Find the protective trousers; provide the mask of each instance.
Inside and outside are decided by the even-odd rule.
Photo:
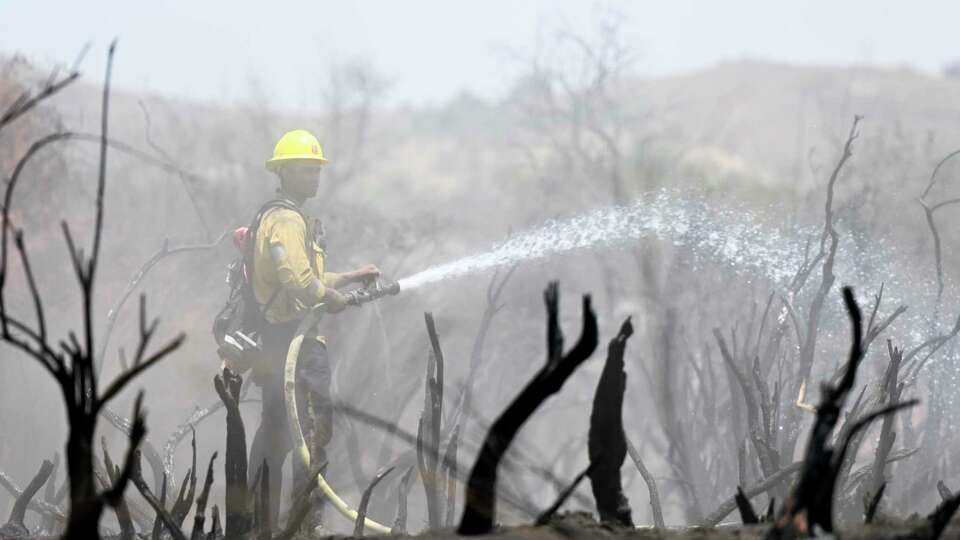
[[[286,355],[299,321],[268,326],[263,335],[264,356],[271,364],[258,372],[254,380],[262,389],[262,410],[260,423],[253,439],[248,470],[251,484],[265,460],[269,468],[270,505],[271,523],[276,524],[280,506],[283,465],[292,448],[291,434],[288,422],[283,385],[283,374]],[[326,459],[324,448],[332,437],[333,426],[330,390],[331,369],[326,345],[309,335],[303,342],[298,359],[296,382],[297,405],[302,429],[311,454],[311,466],[315,467]],[[293,498],[310,478],[299,457],[295,456],[293,462],[293,487],[290,492]]]

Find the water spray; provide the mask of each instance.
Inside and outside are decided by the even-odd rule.
[[[817,242],[823,225],[783,224],[783,210],[772,206],[765,212],[742,203],[718,201],[695,192],[664,189],[642,195],[632,204],[606,207],[559,220],[552,220],[494,245],[488,250],[436,265],[399,280],[397,287],[405,292],[449,280],[520,263],[597,248],[614,249],[633,246],[643,239],[655,239],[683,249],[691,268],[718,267],[742,276],[748,282],[758,278],[766,281],[777,290],[786,291],[797,270],[804,264],[804,243]],[[924,273],[910,252],[900,252],[898,247],[884,238],[867,238],[855,231],[844,231],[834,271],[840,281],[866,290],[885,284],[885,301],[895,305],[910,300],[910,312],[899,320],[906,328],[927,328],[933,323],[922,315],[938,300],[928,292],[936,289],[931,280],[916,278]],[[957,291],[957,284],[950,282],[947,289]],[[914,333],[912,339],[922,340],[922,335]]]
[[[632,204],[603,208],[561,220],[551,220],[534,229],[511,237],[486,251],[432,267],[399,280],[399,288],[406,291],[442,281],[524,261],[536,260],[587,248],[615,248],[653,237],[681,246],[688,246],[693,254],[715,259],[739,270],[757,271],[775,283],[789,278],[802,261],[802,254],[794,249],[795,240],[772,228],[763,226],[750,211],[744,208],[724,208],[700,198],[686,198],[665,190],[645,195]]]

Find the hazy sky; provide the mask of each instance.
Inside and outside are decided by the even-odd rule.
[[[179,1],[94,0],[87,1],[0,0],[0,53],[20,52],[40,63],[71,62],[86,41],[94,43],[82,69],[88,81],[102,78],[104,49],[113,35],[121,38],[114,77],[118,85],[139,92],[156,92],[207,100],[231,101],[249,97],[250,80],[260,80],[264,92],[282,102],[311,100],[324,71],[333,62],[365,58],[394,82],[391,94],[397,100],[419,103],[444,99],[465,89],[490,97],[503,91],[509,70],[503,49],[532,50],[540,28],[564,22],[578,29],[589,29],[599,5],[618,5],[628,18],[624,36],[638,55],[637,72],[647,75],[661,75],[692,70],[725,60],[747,57],[797,63],[835,64],[910,65],[924,71],[938,72],[945,63],[960,56],[960,0],[915,1],[895,0],[684,0],[607,3],[544,0],[526,1],[489,0],[470,2],[456,0],[251,2],[221,0]]]

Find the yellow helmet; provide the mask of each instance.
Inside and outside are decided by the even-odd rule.
[[[322,163],[329,161],[324,158],[321,146],[317,138],[311,132],[301,129],[297,129],[284,134],[276,144],[272,158],[266,162],[266,168],[271,171],[276,171],[284,162],[306,160]]]

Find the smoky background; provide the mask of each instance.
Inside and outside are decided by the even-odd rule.
[[[302,127],[317,133],[330,160],[317,197],[306,206],[328,229],[328,267],[339,272],[372,261],[395,280],[485,249],[516,234],[600,208],[626,206],[664,189],[671,205],[701,199],[761,227],[752,239],[779,230],[800,254],[811,230],[818,242],[827,181],[843,147],[854,114],[864,115],[853,156],[838,180],[834,205],[842,242],[837,258],[851,270],[839,278],[867,301],[885,284],[884,315],[901,303],[910,309],[880,337],[909,348],[950,329],[958,314],[955,207],[936,213],[945,286],[939,302],[930,228],[918,202],[938,162],[960,145],[960,79],[897,69],[807,67],[737,60],[685,75],[650,79],[635,73],[636,54],[622,40],[622,15],[609,12],[585,35],[547,26],[537,47],[508,53],[512,76],[496,99],[463,94],[439,104],[419,106],[391,103],[391,80],[368,61],[336,62],[310,83],[311,108],[281,109],[266,93],[249,103],[227,106],[117,90],[111,102],[111,137],[143,154],[113,148],[109,156],[104,248],[96,305],[101,337],[111,309],[142,266],[168,242],[169,248],[207,244],[248,221],[277,185],[263,165],[280,133]],[[630,314],[638,331],[628,347],[624,427],[658,482],[668,525],[696,524],[731,494],[736,483],[760,478],[752,452],[739,450],[747,432],[743,397],[725,370],[712,329],[738,333],[745,348],[756,337],[758,318],[771,294],[781,295],[786,286],[750,265],[775,266],[777,261],[723,262],[665,236],[650,235],[625,244],[601,245],[518,265],[503,288],[502,307],[491,320],[476,377],[465,380],[492,278],[503,279],[509,267],[434,283],[372,305],[326,317],[322,324],[335,363],[335,398],[415,434],[423,402],[424,373],[430,348],[421,313],[434,313],[445,356],[447,409],[468,381],[475,397],[461,429],[460,469],[468,469],[488,425],[544,361],[543,287],[550,279],[560,280],[562,326],[575,333],[580,294],[593,294],[604,342]],[[143,291],[164,335],[187,331],[188,341],[176,354],[137,380],[145,390],[149,439],[159,450],[195,409],[217,402],[211,381],[220,366],[209,326],[226,298],[225,271],[236,253],[228,238],[214,248],[166,256],[148,272],[118,316],[103,360],[103,378],[118,373],[118,351],[136,334],[136,295]],[[82,235],[92,227],[97,148],[74,140],[48,149],[30,163],[16,196],[12,219],[24,228],[40,286],[46,294],[51,334],[65,334],[79,319],[79,302],[59,223],[64,219]],[[891,467],[890,506],[903,515],[932,506],[937,493],[917,484],[928,477],[956,484],[957,352],[952,340],[938,352],[911,391],[923,401],[896,442],[896,450],[920,449]],[[536,510],[549,506],[558,488],[536,472],[541,467],[563,483],[585,467],[589,406],[601,365],[590,361],[525,427],[509,454],[513,460],[506,486]],[[0,468],[23,485],[40,460],[62,451],[67,427],[57,389],[36,365],[6,347],[0,350]],[[92,74],[0,134],[0,169],[6,177],[33,139],[55,130],[98,134],[100,88]],[[337,415],[327,478],[351,502],[388,460],[411,446],[346,414]],[[844,358],[849,333],[836,288],[828,294],[809,392]],[[49,73],[10,53],[0,67],[0,103],[43,81]],[[647,489],[630,460],[623,467],[626,489],[638,523],[652,523]],[[196,426],[199,460],[224,447],[223,411]],[[371,503],[371,517],[390,523],[401,470],[384,480]],[[927,201],[956,198],[958,161],[947,161]],[[14,262],[9,291],[13,311],[30,312],[27,288]],[[882,376],[887,349],[879,341],[865,363],[864,386]],[[426,528],[423,489],[416,483],[411,493],[411,530]],[[259,421],[259,403],[242,405],[249,443]],[[125,437],[104,421],[99,430],[115,453],[123,448]],[[188,439],[174,453],[178,477],[190,463]],[[877,427],[869,431],[857,463],[871,460]],[[111,409],[128,415],[134,393],[127,392]],[[505,524],[529,519],[522,511],[505,506]],[[328,509],[328,524],[337,531],[351,529]],[[779,398],[782,409],[792,408],[798,396],[785,391]],[[788,368],[794,352],[789,342],[779,352]],[[801,456],[803,435],[784,460]],[[720,237],[743,234],[717,225]],[[774,303],[773,312],[783,322],[786,311]],[[569,507],[591,509],[575,498]]]

